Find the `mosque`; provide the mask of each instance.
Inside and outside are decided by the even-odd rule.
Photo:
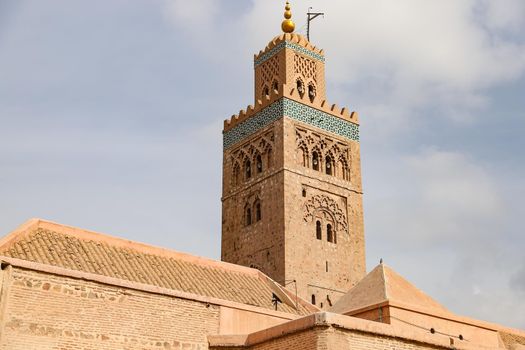
[[[328,102],[326,94],[324,52],[294,32],[291,9],[287,2],[281,33],[254,57],[254,103],[224,122],[223,139],[222,245],[220,262],[38,219],[28,221],[0,241],[0,350],[155,350],[306,349],[410,350],[419,349],[525,349],[525,332],[454,314],[382,263],[366,274],[358,114]]]

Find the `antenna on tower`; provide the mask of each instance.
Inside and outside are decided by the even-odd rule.
[[[311,12],[311,10],[314,8],[310,7],[309,7],[307,15],[307,38],[309,42],[310,40],[310,22],[311,22],[316,18],[320,16],[324,16],[324,13]]]

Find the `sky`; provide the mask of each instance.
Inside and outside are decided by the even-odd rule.
[[[5,235],[30,218],[37,217],[211,258],[220,259],[220,209],[223,121],[253,102],[253,56],[280,32],[284,2],[257,0],[83,0],[0,0],[0,233]],[[381,258],[396,271],[457,314],[525,329],[525,234],[523,229],[525,186],[525,2],[521,0],[292,0],[297,32],[305,35],[306,11],[310,7],[326,14],[313,22],[311,41],[325,50],[329,101],[359,112],[361,124],[361,144],[368,271],[375,267]]]

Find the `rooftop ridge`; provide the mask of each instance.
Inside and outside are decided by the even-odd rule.
[[[358,113],[354,111],[350,112],[348,108],[344,107],[340,108],[335,104],[331,104],[326,100],[310,102],[306,95],[301,96],[295,88],[293,88],[288,92],[280,90],[271,90],[270,95],[261,100],[257,100],[256,106],[250,105],[247,108],[239,111],[239,113],[224,121],[224,128],[223,132],[227,132],[268,107],[278,100],[284,97],[295,101],[309,107],[331,115],[340,119],[359,125]]]
[[[392,283],[405,283],[408,285],[408,289],[417,296],[418,300],[423,300],[427,304],[424,306],[419,304],[419,307],[423,307],[423,309],[429,308],[430,311],[434,310],[438,310],[449,313],[450,311],[441,304],[432,298],[426,293],[420,289],[412,283],[406,279],[389,266],[385,264],[381,264],[382,271],[385,277],[385,290],[388,300],[393,301],[400,302],[404,303],[403,299],[396,295],[396,291],[398,291],[399,287],[396,288]]]
[[[387,277],[385,273],[385,268],[384,270],[385,265],[382,263],[377,267],[376,268],[381,268],[381,275],[383,280],[383,284],[384,288],[383,287],[384,295],[385,299],[387,300],[390,298],[388,290],[388,284]]]
[[[311,52],[313,57],[320,60],[324,60],[324,50],[316,47],[309,42],[304,36],[294,33],[284,33],[280,35],[273,38],[266,47],[257,54],[254,55],[254,61],[256,66],[262,63],[274,54],[273,50],[278,47],[277,51],[285,46],[279,47],[279,45],[288,42],[293,45],[297,45],[301,48],[305,49]],[[308,54],[308,53],[301,50],[302,53]]]
[[[432,314],[449,314],[451,312],[396,272],[385,264],[380,264],[371,271],[329,310],[343,314],[353,313],[361,309],[387,302],[391,304],[403,305],[403,308],[422,311]]]
[[[0,241],[0,252],[16,239],[28,235],[36,229],[42,229],[76,237],[83,240],[90,240],[122,248],[126,248],[138,251],[143,253],[171,258],[181,259],[187,262],[217,268],[224,270],[251,275],[255,277],[259,277],[259,271],[255,269],[247,267],[193,255],[148,244],[122,238],[72,226],[65,225],[37,218],[29,220],[9,234]]]

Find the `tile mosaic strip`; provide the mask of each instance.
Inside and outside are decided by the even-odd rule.
[[[248,119],[227,132],[223,132],[223,145],[224,149],[228,148],[232,145],[251,135],[282,117],[284,112],[283,107],[283,99],[280,99]]]
[[[282,98],[232,129],[223,133],[223,148],[227,149],[236,143],[264,128],[285,115],[292,119],[302,122],[338,135],[353,141],[359,142],[359,126],[351,122],[338,118],[319,110],[286,98]]]
[[[255,62],[255,67],[256,67],[262,64],[272,57],[283,48],[289,48],[297,52],[305,55],[309,57],[320,61],[325,63],[325,58],[321,55],[305,48],[297,44],[286,41],[284,41],[273,48],[259,57]]]
[[[284,115],[298,121],[303,122],[353,141],[359,142],[359,125],[334,116],[327,113],[289,99],[283,98],[284,108]]]

